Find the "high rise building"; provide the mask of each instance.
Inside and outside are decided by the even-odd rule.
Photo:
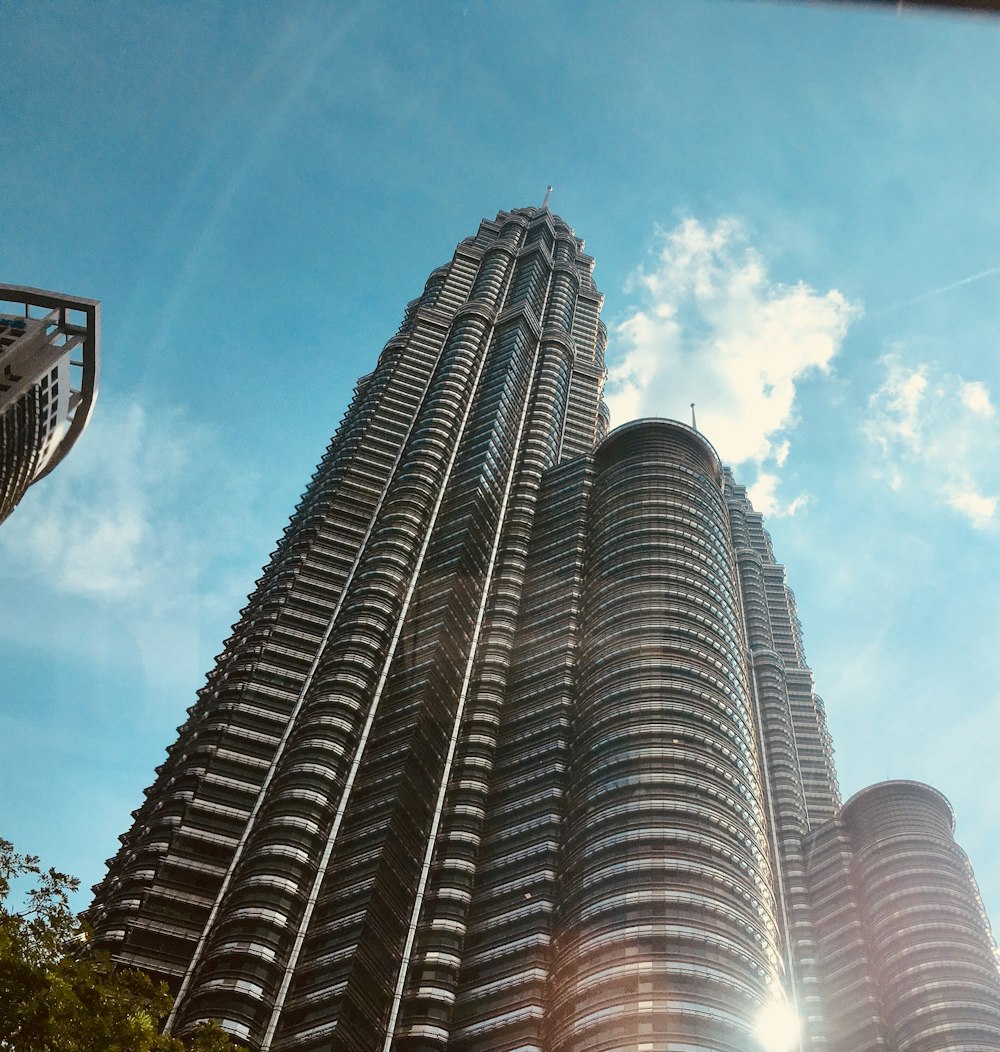
[[[27,287],[0,285],[0,523],[10,514],[31,484],[50,473],[64,458],[85,429],[96,399],[98,378],[100,306],[99,302]]]
[[[1000,983],[993,940],[944,798],[919,783],[883,783],[841,806],[823,708],[804,658],[799,618],[762,521],[703,435],[673,420],[639,420],[607,434],[600,294],[581,240],[545,206],[500,213],[432,274],[355,398],[100,886],[90,914],[100,948],[169,982],[177,1000],[168,1027],[182,1035],[209,1018],[261,1052],[741,1052],[799,1048],[817,1052],[969,1052],[1000,1047]]]

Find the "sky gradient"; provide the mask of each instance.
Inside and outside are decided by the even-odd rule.
[[[0,533],[0,836],[93,884],[110,856],[340,418],[357,377],[369,370],[426,277],[486,215],[539,201],[552,182],[552,207],[586,239],[605,300],[613,425],[640,414],[687,418],[696,401],[699,426],[751,489],[797,598],[808,657],[827,707],[844,798],[886,777],[927,780],[951,799],[991,917],[1000,924],[1000,779],[998,775],[1000,580],[1000,19],[841,5],[675,0],[670,3],[243,4],[209,3],[7,3],[1,5],[7,49],[0,91],[5,162],[0,170],[0,272],[4,280],[101,299],[104,373],[93,423],[67,461],[30,492]]]

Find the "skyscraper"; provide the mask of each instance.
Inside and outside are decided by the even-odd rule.
[[[795,605],[760,518],[703,435],[676,421],[640,420],[607,434],[600,294],[581,240],[545,206],[500,213],[432,274],[355,398],[100,886],[91,913],[99,946],[169,982],[177,998],[169,1025],[176,1034],[214,1018],[251,1048],[270,1051],[635,1052],[801,1048],[843,1051],[1000,1048],[1000,982],[992,937],[942,797],[915,782],[869,788],[841,809],[823,707],[805,662]]]
[[[96,399],[99,367],[100,304],[95,301],[27,287],[0,285],[0,523],[10,514],[31,484],[48,474],[62,461],[86,427]]]

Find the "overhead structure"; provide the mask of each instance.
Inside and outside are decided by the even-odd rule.
[[[52,472],[77,442],[92,414],[98,391],[100,329],[100,302],[24,286],[0,285],[0,523],[10,514],[30,485]]]

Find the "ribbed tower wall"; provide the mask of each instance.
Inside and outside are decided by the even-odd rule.
[[[783,567],[775,563],[769,538],[760,515],[753,510],[742,486],[737,486],[727,469],[725,479],[730,531],[735,545],[747,642],[750,652],[758,734],[764,762],[765,791],[776,872],[778,916],[790,990],[811,1052],[822,1052],[827,1046],[816,964],[816,948],[802,846],[816,811],[822,818],[832,814],[838,795],[822,709],[813,693],[811,674],[805,664],[800,631],[791,594],[785,585]],[[803,763],[804,754],[812,755],[814,761]]]
[[[557,914],[565,886],[560,871],[571,748],[571,726],[576,698],[576,671],[583,598],[588,499],[593,483],[592,459],[581,457],[546,473],[526,564],[526,583],[502,714],[465,942],[454,947],[461,966],[447,1048],[456,1052],[496,1052],[513,1049],[538,1051],[547,1047],[545,1034]]]
[[[451,264],[433,272],[370,376],[360,381],[354,402],[182,732],[101,887],[91,913],[100,947],[171,982],[179,996],[169,1025],[179,1034],[212,1017],[254,1049],[376,1048],[397,1028],[419,1036],[436,1024],[447,975],[432,993],[406,979],[419,963],[449,952],[462,925],[511,648],[537,495],[543,472],[577,447],[590,448],[607,426],[600,396],[605,338],[590,260],[569,228],[544,208],[501,214],[460,245]]]
[[[826,946],[831,1035],[835,1052],[870,1052],[884,1048],[896,1052],[979,1052],[1000,1047],[1000,984],[995,945],[967,858],[953,840],[954,818],[948,802],[935,789],[917,782],[896,781],[876,784],[853,796],[835,820],[812,837],[810,867],[816,889],[817,924]]]
[[[767,833],[763,782],[744,644],[738,584],[717,458],[703,438],[681,424],[646,420],[614,431],[597,452],[588,521],[585,607],[575,710],[562,892],[549,1032],[552,1052],[606,1052],[652,1041],[651,1047],[699,1047],[742,1052],[752,1039],[754,1019],[780,975],[774,887]]]

